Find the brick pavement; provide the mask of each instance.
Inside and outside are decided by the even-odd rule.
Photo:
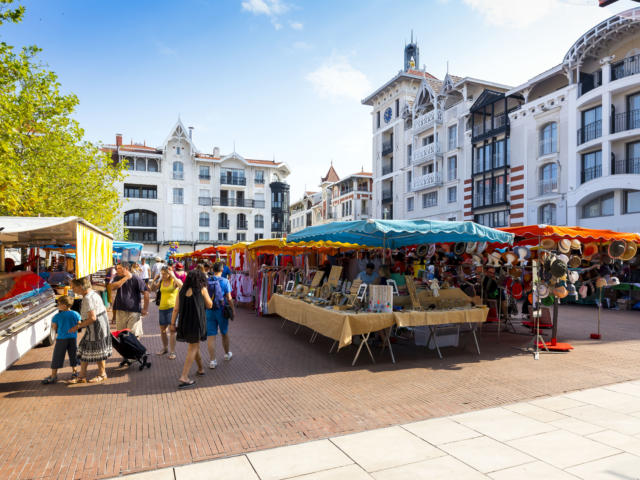
[[[233,360],[224,363],[219,345],[219,368],[198,379],[198,387],[184,392],[175,389],[186,347],[179,344],[177,361],[154,357],[151,370],[116,370],[120,359],[116,354],[108,361],[109,382],[97,385],[41,385],[39,381],[47,375],[52,348],[35,348],[0,377],[0,479],[92,479],[183,464],[229,455],[496,406],[549,395],[640,378],[637,362],[640,352],[639,312],[603,312],[603,341],[595,342],[587,338],[595,328],[595,309],[587,307],[562,307],[559,339],[573,343],[576,349],[568,354],[542,355],[538,362],[515,348],[526,344],[530,337],[503,333],[499,338],[487,328],[480,337],[482,356],[471,354],[471,348],[445,348],[443,360],[412,345],[395,344],[394,349],[398,363],[392,366],[387,355],[379,355],[377,365],[371,365],[363,355],[355,368],[350,366],[354,351],[351,347],[329,356],[330,341],[323,339],[309,345],[309,331],[302,330],[295,336],[291,324],[280,330],[280,318],[259,317],[245,310],[231,326]],[[145,321],[144,343],[152,353],[160,347],[155,309]],[[64,380],[68,369],[60,374]]]

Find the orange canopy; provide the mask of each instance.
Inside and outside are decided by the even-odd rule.
[[[516,237],[516,243],[521,239],[551,238],[556,241],[564,238],[571,239],[578,239],[588,241],[610,242],[616,240],[622,240],[640,243],[640,234],[636,233],[626,233],[603,229],[591,229],[579,227],[571,227],[547,225],[530,225],[526,226],[497,228],[506,232],[513,233]]]

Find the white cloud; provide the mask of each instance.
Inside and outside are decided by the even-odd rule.
[[[322,66],[306,75],[305,79],[311,83],[318,94],[324,97],[344,97],[356,100],[360,100],[371,90],[371,86],[368,80],[364,74],[349,64],[348,60],[344,57],[334,57],[325,62]]]
[[[473,9],[477,11],[483,16],[485,21],[490,24],[515,28],[525,27],[549,15],[554,9],[560,5],[562,0],[462,0]]]
[[[283,14],[289,9],[287,5],[279,0],[248,0],[241,3],[242,9],[256,15],[266,15],[271,17]]]
[[[293,43],[293,48],[299,50],[307,50],[312,48],[311,45],[303,41],[297,41]]]
[[[295,30],[302,30],[304,27],[302,23],[300,22],[290,22],[290,27]]]

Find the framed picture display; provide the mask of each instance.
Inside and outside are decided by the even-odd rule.
[[[392,279],[387,279],[386,281],[387,285],[391,286],[393,289],[393,295],[394,295],[398,296],[399,294],[398,287],[396,281]]]
[[[364,301],[366,297],[367,289],[367,284],[363,283],[362,282],[359,286],[356,294],[356,298],[362,301]]]
[[[295,286],[295,282],[293,280],[289,280],[291,281],[288,281],[285,288],[285,292],[290,293],[292,292]]]

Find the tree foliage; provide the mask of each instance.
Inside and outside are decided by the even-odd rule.
[[[75,95],[61,93],[61,86],[55,73],[47,69],[37,58],[40,49],[32,45],[19,50],[1,41],[0,46],[0,215],[23,216],[79,216],[121,237],[121,207],[115,183],[123,179],[123,165],[112,163],[110,156],[100,150],[99,146],[84,140],[84,131],[72,116],[79,101]],[[12,7],[13,0],[0,0],[0,26],[7,22],[19,23],[24,13],[24,7]]]

